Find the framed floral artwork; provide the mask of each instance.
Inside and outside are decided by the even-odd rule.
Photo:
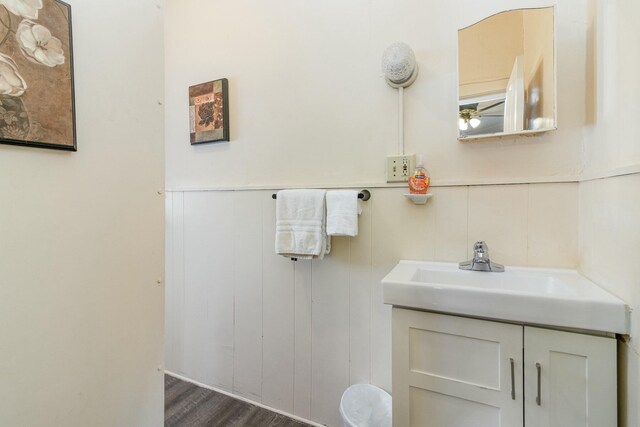
[[[228,82],[227,78],[213,81],[189,87],[190,143],[193,145],[212,142],[230,141],[229,121]]]
[[[0,0],[0,143],[73,151],[77,151],[75,120],[71,7],[60,0]]]

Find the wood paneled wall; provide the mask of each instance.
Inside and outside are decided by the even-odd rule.
[[[494,260],[511,265],[577,266],[577,184],[519,185],[433,188],[434,197],[426,206],[415,206],[402,197],[402,188],[372,189],[372,199],[363,205],[358,238],[333,238],[331,255],[321,261],[291,261],[274,254],[275,204],[269,191],[225,191],[171,192],[167,194],[166,370],[328,426],[340,426],[338,407],[342,392],[352,383],[372,383],[391,391],[391,308],[382,303],[381,280],[400,258],[459,262],[468,258],[474,240],[486,239]]]

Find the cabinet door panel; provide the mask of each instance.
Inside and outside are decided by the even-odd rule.
[[[500,423],[501,414],[500,408],[470,400],[463,399],[450,394],[437,393],[426,389],[410,387],[410,425],[415,426],[444,427],[491,427],[505,425]]]
[[[394,427],[418,426],[423,427],[517,427],[523,424],[522,375],[522,326],[393,308],[393,359]],[[513,358],[513,376],[511,360]]]
[[[525,426],[530,427],[611,427],[617,425],[616,366],[616,343],[615,339],[529,327],[525,327]]]
[[[420,374],[425,374],[429,378],[439,378],[499,390],[499,367],[500,363],[487,363],[487,361],[498,361],[500,356],[500,343],[494,340],[467,336],[446,332],[427,330],[413,327],[409,329],[410,371]]]

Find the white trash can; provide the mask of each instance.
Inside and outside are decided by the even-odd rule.
[[[379,388],[369,384],[357,384],[349,387],[343,394],[340,405],[340,412],[343,422],[344,427],[392,427],[392,398],[387,392]]]

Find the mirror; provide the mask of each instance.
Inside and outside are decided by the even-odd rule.
[[[458,117],[459,139],[472,139],[505,135],[537,133],[556,129],[556,99],[554,33],[554,7],[513,10],[500,13],[458,31],[458,91]]]

